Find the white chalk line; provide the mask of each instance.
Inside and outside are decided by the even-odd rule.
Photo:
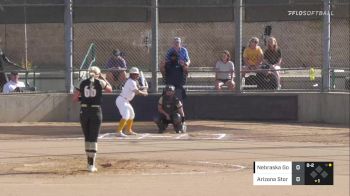
[[[192,136],[186,133],[178,135],[179,134],[169,135],[153,134],[149,133],[145,133],[124,137],[118,137],[117,138],[116,133],[112,132],[113,133],[108,133],[100,134],[98,137],[99,140],[116,140],[114,139],[123,140],[135,140],[148,139],[146,138],[153,139],[160,139],[164,138],[165,139],[186,140],[190,139],[197,140],[221,140],[223,139],[228,135],[223,133],[215,134],[198,134],[197,132],[196,136]],[[35,138],[31,139],[26,139],[26,141],[51,141],[80,140],[84,140],[84,137],[78,136],[80,137],[71,137],[51,138],[43,138],[39,139]],[[237,140],[243,140],[238,138],[237,138]]]
[[[223,166],[227,166],[235,168],[237,168],[232,171],[237,171],[242,170],[246,168],[245,166],[233,164],[227,163],[219,163],[215,162],[203,161],[191,161],[191,162],[203,164],[214,165]]]
[[[220,170],[204,171],[200,171],[182,172],[168,172],[156,173],[158,172],[152,173],[142,173],[140,174],[139,175],[147,176],[156,176],[175,175],[200,175],[217,173],[230,172],[236,172],[242,170],[246,168],[245,166],[227,163],[221,163],[206,161],[189,161],[187,162],[193,163],[197,163],[205,165],[214,165],[221,166],[232,167],[232,168],[224,170]],[[139,174],[120,174],[118,175],[128,175],[126,176],[137,175]]]
[[[101,136],[100,134],[99,139],[116,139],[114,138],[121,139],[136,139],[155,138],[165,138],[176,139],[178,140],[186,137],[186,139],[190,139],[205,140],[221,140],[227,136],[227,135],[223,133],[217,134],[201,134],[197,135],[200,137],[190,137],[187,133],[173,136],[174,135],[164,135],[147,133],[141,134],[136,135],[136,138],[135,136],[119,137],[115,137],[116,134],[114,133],[107,133],[102,135]],[[202,138],[199,136],[210,136]],[[216,136],[214,137],[209,137],[211,136]]]
[[[199,139],[206,140],[214,140],[212,139],[216,140],[220,140],[224,138],[225,136],[226,138],[226,134],[206,134],[209,135],[213,135],[218,137],[214,138],[201,138]]]
[[[138,140],[143,139],[149,135],[151,134],[145,133],[147,134],[142,134],[142,136],[136,139],[140,139]]]

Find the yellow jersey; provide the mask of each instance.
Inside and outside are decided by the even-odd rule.
[[[263,52],[261,48],[259,47],[261,46],[257,46],[255,47],[257,48],[253,49],[249,47],[245,48],[243,55],[244,58],[247,58],[247,61],[249,65],[255,65],[259,63],[260,65],[259,59],[262,60],[263,58]]]

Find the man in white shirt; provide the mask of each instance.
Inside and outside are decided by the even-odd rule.
[[[20,92],[23,90],[20,88],[24,88],[25,86],[25,84],[23,82],[19,81],[19,76],[17,72],[11,72],[10,78],[10,82],[9,80],[4,86],[3,89],[3,93],[8,94],[14,92]]]
[[[119,137],[125,137],[128,135],[135,135],[136,133],[132,130],[133,120],[135,116],[135,113],[132,106],[130,102],[134,97],[136,95],[141,95],[146,96],[148,95],[147,91],[141,90],[139,89],[138,84],[138,80],[140,73],[138,68],[134,67],[132,67],[129,72],[130,73],[130,77],[129,78],[126,82],[122,90],[122,91],[116,100],[116,104],[120,113],[122,117],[122,119],[120,120],[116,135]],[[123,129],[126,125],[126,130],[123,134]]]

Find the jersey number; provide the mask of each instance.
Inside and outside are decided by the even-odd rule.
[[[85,86],[84,91],[84,96],[88,98],[89,97],[95,97],[96,95],[96,88],[95,90],[93,86],[90,88],[87,87],[89,86]]]

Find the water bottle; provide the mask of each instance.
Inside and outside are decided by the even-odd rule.
[[[311,66],[310,70],[309,71],[310,81],[314,81],[316,76],[315,75],[315,69]]]

